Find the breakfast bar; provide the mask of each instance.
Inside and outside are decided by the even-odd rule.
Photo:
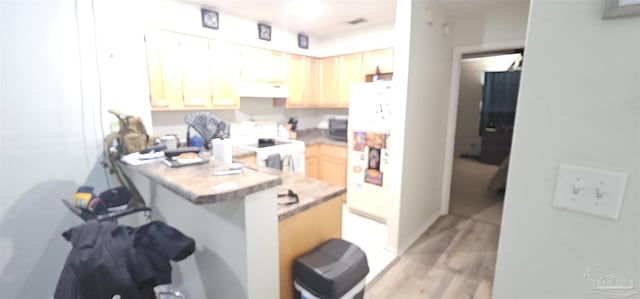
[[[162,163],[156,163],[124,167],[152,211],[151,219],[165,221],[196,240],[196,251],[192,257],[174,265],[175,269],[172,286],[191,298],[292,298],[290,267],[296,257],[328,239],[341,236],[341,214],[343,197],[346,191],[344,187],[332,185],[294,173],[285,173],[274,169],[251,165],[243,165],[241,175],[214,176],[214,172],[228,169],[228,165],[212,161],[205,164],[175,168],[168,167]],[[290,192],[296,195],[298,202],[292,203],[292,199],[287,196]],[[233,158],[241,158],[239,153]]]

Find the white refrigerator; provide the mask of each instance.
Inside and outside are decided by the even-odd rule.
[[[386,182],[392,180],[384,178],[388,173],[392,152],[391,148],[392,86],[391,81],[376,81],[378,82],[352,84],[350,88],[349,107],[348,134],[347,190],[347,205],[351,212],[382,222],[386,223],[391,201],[390,185]]]

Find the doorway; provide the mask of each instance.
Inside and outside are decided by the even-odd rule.
[[[452,150],[451,171],[451,178],[449,190],[449,213],[459,216],[500,226],[504,196],[513,129],[524,49],[517,48],[463,53],[460,56],[458,77],[457,104],[455,111],[455,131]]]

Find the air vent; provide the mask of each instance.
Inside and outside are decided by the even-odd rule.
[[[367,22],[367,20],[363,18],[358,18],[347,22],[348,24],[353,25],[359,24],[362,23]]]

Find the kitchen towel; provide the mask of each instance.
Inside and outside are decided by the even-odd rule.
[[[269,155],[265,161],[265,165],[268,167],[280,170],[282,170],[283,163],[280,155],[280,154],[275,153],[277,154],[273,154]]]

